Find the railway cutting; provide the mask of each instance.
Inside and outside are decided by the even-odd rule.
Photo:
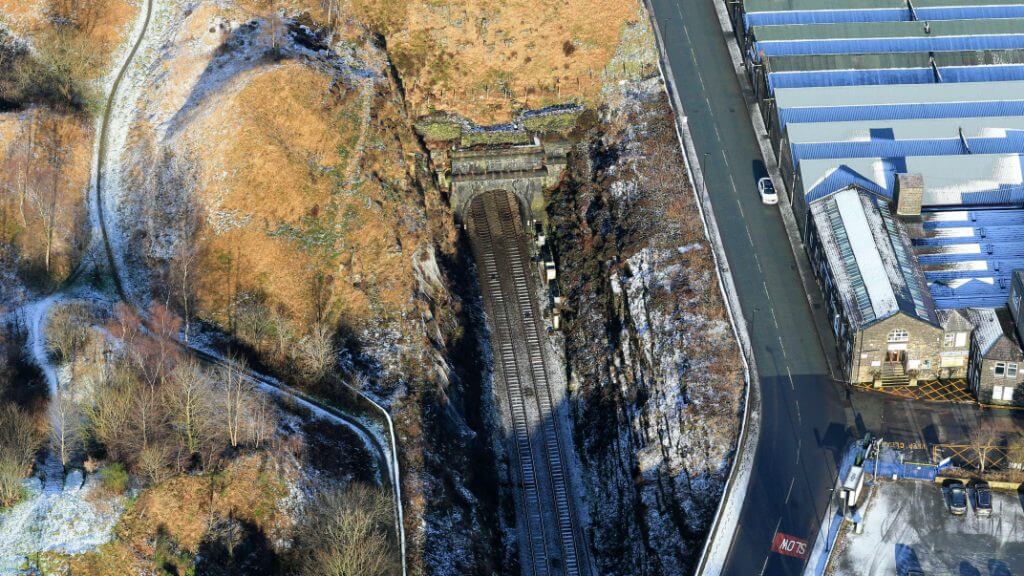
[[[575,576],[591,574],[568,476],[565,441],[559,428],[544,342],[544,324],[532,289],[528,233],[520,216],[525,212],[516,193],[504,190],[494,190],[475,195],[469,203],[464,217],[475,257],[487,315],[491,330],[495,364],[495,388],[506,427],[506,448],[513,462],[521,562],[524,574],[536,576]]]

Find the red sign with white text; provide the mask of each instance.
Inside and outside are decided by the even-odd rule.
[[[779,532],[777,532],[774,538],[771,549],[775,552],[785,555],[802,559],[806,558],[808,551],[808,547],[807,542],[798,538]]]

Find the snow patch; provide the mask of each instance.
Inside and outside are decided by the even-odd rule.
[[[126,499],[120,496],[112,497],[105,494],[97,476],[91,476],[81,484],[81,471],[72,471],[67,482],[52,489],[38,477],[29,478],[23,485],[27,495],[21,502],[0,514],[0,575],[20,575],[30,555],[40,552],[54,552],[68,554],[80,554],[93,550],[111,540],[114,528],[125,509]]]

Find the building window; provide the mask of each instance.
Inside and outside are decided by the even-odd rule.
[[[889,333],[887,337],[887,343],[903,343],[909,341],[909,335],[907,331],[903,329],[895,329]]]
[[[967,345],[967,341],[968,333],[966,332],[956,332],[955,345],[957,347],[964,347]]]
[[[943,346],[948,348],[954,346],[956,334],[954,333],[946,333],[944,335]]]
[[[1006,372],[1006,378],[1016,378],[1018,371],[1018,363],[1007,363]]]
[[[1006,362],[996,362],[994,366],[994,372],[995,376],[1000,377],[1004,377],[1006,372]]]
[[[1000,401],[1013,401],[1014,391],[1015,390],[1013,386],[994,386],[992,396],[993,400]]]

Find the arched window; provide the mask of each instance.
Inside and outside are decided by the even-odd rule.
[[[887,343],[903,343],[909,341],[909,335],[907,331],[903,329],[894,329],[888,334],[887,339]]]

